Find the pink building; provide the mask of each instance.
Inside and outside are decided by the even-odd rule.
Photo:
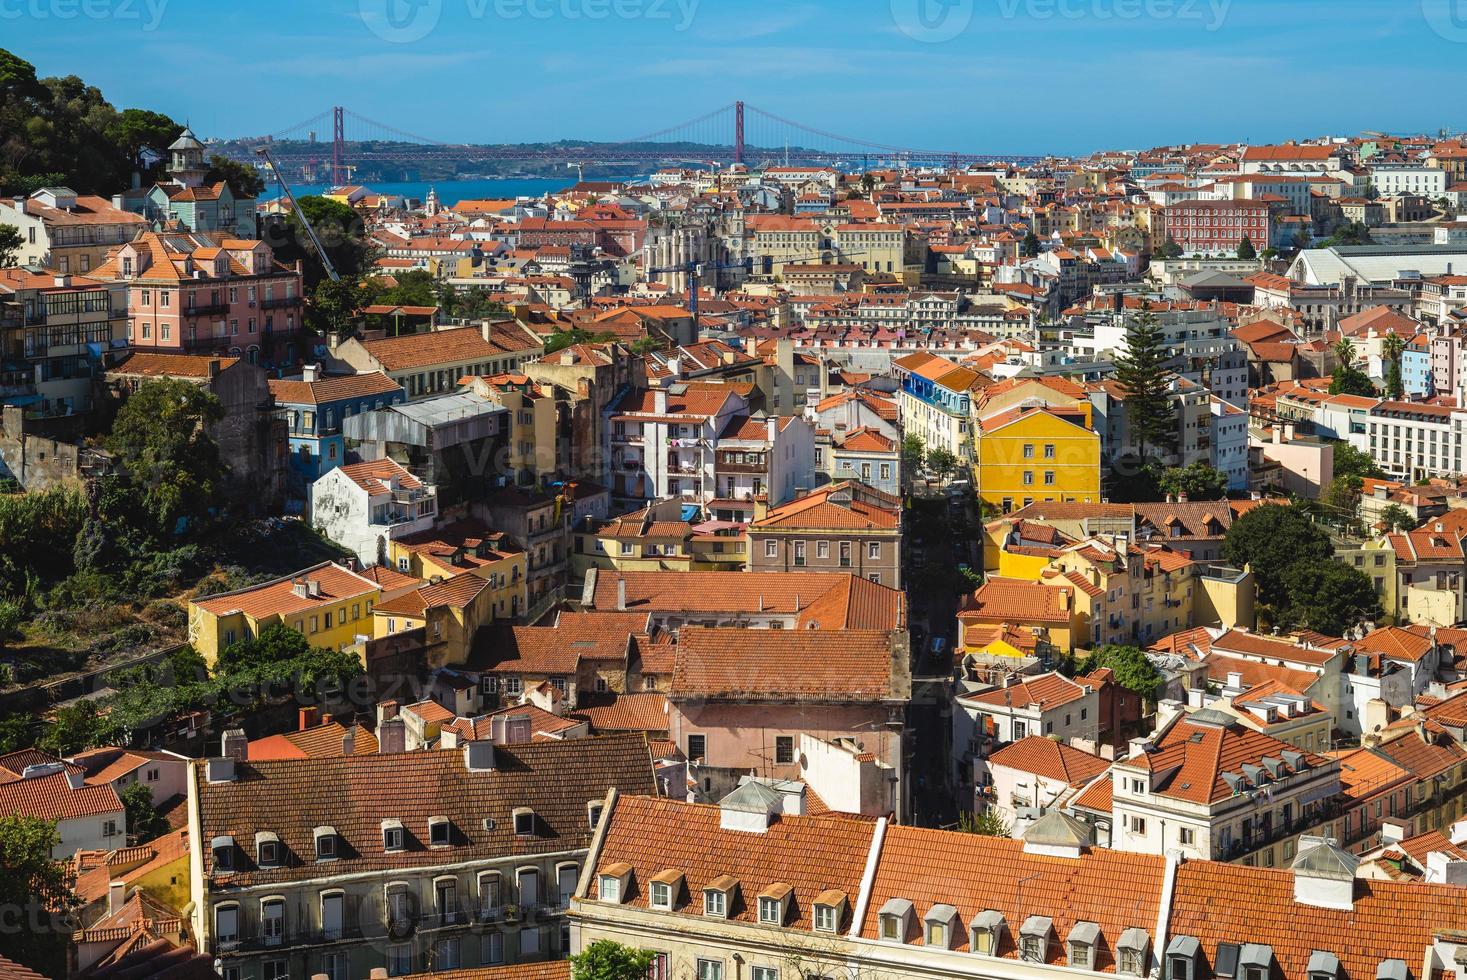
[[[267,367],[289,365],[298,361],[297,337],[302,325],[302,278],[300,270],[275,262],[272,249],[262,241],[193,234],[148,232],[117,249],[93,275],[128,284],[128,340],[133,348],[168,352],[211,353],[239,357]]]
[[[784,630],[683,627],[679,632],[673,679],[669,692],[668,736],[686,753],[695,798],[719,800],[738,786],[740,776],[751,773],[778,780],[801,780],[807,765],[800,750],[801,735],[831,742],[845,739],[884,771],[889,810],[903,820],[909,813],[904,769],[905,713],[912,689],[906,631],[862,630]]]

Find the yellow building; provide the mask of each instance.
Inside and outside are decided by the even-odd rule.
[[[1068,501],[1095,502],[1100,500],[1100,435],[1091,429],[1088,407],[1064,408],[1021,406],[979,420],[977,435],[976,491],[982,500],[1006,513],[1038,501]]]
[[[489,376],[464,378],[460,382],[474,393],[505,408],[509,413],[509,429],[507,445],[511,471],[519,483],[538,482],[542,477],[553,476],[557,471],[557,406],[549,391],[522,374],[507,373]]]
[[[304,634],[311,646],[342,650],[354,643],[359,635],[371,636],[373,608],[381,593],[376,582],[329,561],[316,566],[252,587],[189,602],[189,641],[211,667],[221,651],[234,643],[257,636],[264,629],[279,622]]]
[[[463,571],[453,577],[414,589],[380,603],[374,611],[374,637],[381,638],[420,627],[425,630],[426,657],[429,668],[466,663],[479,628],[489,625],[496,619],[494,593],[488,580],[471,571]]]
[[[429,582],[452,578],[469,571],[489,582],[494,619],[517,618],[527,607],[527,556],[504,535],[477,521],[464,520],[388,542],[390,561],[397,571]]]
[[[583,577],[590,568],[638,571],[676,570],[683,571],[743,571],[748,559],[748,541],[742,525],[707,522],[697,525],[682,518],[682,500],[670,499],[607,521],[586,520],[573,529],[571,561],[573,577]],[[762,516],[762,505],[756,504],[756,516]]]

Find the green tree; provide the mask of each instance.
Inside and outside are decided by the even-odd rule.
[[[1354,367],[1340,367],[1334,372],[1329,389],[1329,394],[1346,394],[1369,398],[1377,397],[1376,388],[1365,373]]]
[[[311,294],[311,301],[308,313],[316,329],[322,333],[345,339],[353,334],[360,311],[375,300],[375,291],[356,277],[344,277],[338,280],[326,278],[319,280]]]
[[[69,863],[52,860],[52,850],[61,843],[55,824],[34,818],[15,815],[0,816],[0,909],[6,909],[4,952],[6,957],[45,976],[66,977],[70,937],[75,925],[71,915],[79,904],[73,893],[74,876]]]
[[[1235,567],[1251,566],[1257,584],[1259,600],[1276,610],[1288,605],[1290,580],[1285,573],[1297,562],[1326,564],[1335,562],[1329,535],[1294,505],[1266,505],[1254,508],[1233,522],[1224,540],[1223,559]]]
[[[141,172],[149,169],[150,165],[144,154],[160,160],[166,153],[167,147],[176,140],[184,128],[166,115],[150,110],[130,108],[120,112],[107,128],[106,135],[126,156],[129,161]]]
[[[1037,235],[1031,230],[1025,234],[1021,244],[1021,251],[1023,256],[1029,258],[1038,257],[1041,247],[1041,242]]]
[[[868,172],[866,172],[861,175],[860,182],[861,190],[864,195],[868,196],[874,191],[877,181],[874,175]]]
[[[998,838],[1010,838],[1013,830],[998,811],[986,810],[977,814],[967,811],[960,811],[956,828],[959,832]]]
[[[545,347],[546,353],[553,353],[578,344],[589,343],[605,343],[615,341],[615,335],[610,333],[592,333],[580,328],[573,328],[569,330],[556,330],[545,340]]]
[[[0,649],[4,649],[19,630],[25,618],[24,613],[24,607],[21,601],[13,598],[5,597],[0,597]]]
[[[266,181],[257,168],[252,163],[242,163],[214,153],[210,158],[208,170],[204,178],[205,182],[210,184],[226,182],[236,197],[258,198],[265,191]]]
[[[1335,441],[1331,443],[1333,450],[1333,471],[1336,477],[1343,476],[1353,476],[1362,478],[1381,479],[1385,477],[1385,473],[1367,453],[1344,441]]]
[[[1362,620],[1377,618],[1380,611],[1379,601],[1370,578],[1362,571],[1333,560],[1296,562],[1285,572],[1288,600],[1279,619],[1290,625],[1296,625],[1328,635],[1339,636]]]
[[[1095,649],[1083,663],[1083,673],[1089,674],[1101,668],[1109,668],[1113,673],[1116,683],[1151,703],[1156,700],[1164,681],[1162,674],[1138,646],[1107,644]]]
[[[1336,229],[1333,235],[1323,244],[1327,247],[1334,246],[1346,246],[1375,244],[1369,229],[1365,224],[1358,222],[1346,222]]]
[[[1177,444],[1177,422],[1170,395],[1173,373],[1164,366],[1169,357],[1157,318],[1148,311],[1133,319],[1128,326],[1126,351],[1116,358],[1115,380],[1124,391],[1127,424],[1131,440],[1142,458],[1147,458],[1149,448],[1165,453],[1174,452]]]
[[[99,713],[96,701],[82,701],[55,709],[51,720],[35,744],[39,748],[56,756],[65,756],[90,748],[100,747],[108,742],[111,731],[107,723]]]
[[[1184,467],[1172,467],[1165,470],[1159,478],[1158,487],[1163,494],[1180,497],[1184,493],[1190,500],[1219,500],[1226,497],[1228,478],[1226,474],[1203,462],[1195,462]]]
[[[1334,517],[1347,522],[1356,521],[1362,490],[1362,478],[1349,474],[1335,477],[1324,494],[1324,502]]]
[[[624,945],[611,940],[594,941],[580,953],[570,956],[572,980],[646,980],[654,957],[653,952]]]
[[[0,225],[0,268],[12,267],[16,264],[21,247],[24,243],[24,238],[18,227],[11,225]]]
[[[926,458],[927,468],[937,476],[940,484],[944,483],[960,469],[960,462],[957,456],[946,448],[939,447],[928,452]]]
[[[1386,391],[1388,399],[1400,401],[1403,397],[1402,359],[1408,343],[1393,331],[1385,337],[1382,343],[1382,352],[1387,361],[1386,378]]]
[[[1159,250],[1159,255],[1164,259],[1173,259],[1181,257],[1184,253],[1183,249],[1176,241],[1172,234],[1168,233],[1165,237],[1164,241]]]
[[[1251,261],[1256,259],[1258,255],[1257,250],[1249,236],[1245,235],[1240,243],[1236,253],[1238,259],[1241,260]]]
[[[222,420],[225,412],[217,396],[198,385],[176,379],[160,379],[144,383],[129,396],[116,415],[107,444],[123,464],[131,489],[140,495],[136,506],[150,521],[154,537],[167,538],[177,534],[183,526],[200,524],[218,499],[218,480],[224,470],[218,449],[208,430]]]
[[[901,444],[901,464],[904,472],[910,477],[914,477],[925,462],[926,456],[926,447],[922,438],[914,433],[905,435]]]
[[[394,275],[396,285],[386,290],[377,298],[376,302],[392,305],[415,306],[439,306],[435,278],[428,270],[415,269]]]
[[[1391,504],[1381,511],[1379,523],[1383,525],[1388,532],[1401,532],[1413,530],[1417,527],[1418,521],[1411,513],[1399,504]]]
[[[134,782],[124,788],[119,795],[125,811],[129,842],[134,845],[148,842],[167,832],[169,828],[166,820],[158,813],[151,788],[144,783]]]
[[[312,293],[320,282],[329,278],[320,257],[301,224],[301,214],[309,221],[338,275],[343,279],[360,278],[370,270],[374,250],[367,238],[363,219],[354,209],[343,203],[320,196],[308,195],[297,198],[300,214],[291,211],[281,220],[272,221],[265,230],[265,240],[274,247],[276,259],[285,264],[301,261],[307,293]]]

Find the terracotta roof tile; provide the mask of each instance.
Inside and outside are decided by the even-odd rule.
[[[988,760],[989,766],[1001,766],[1063,782],[1077,788],[1086,784],[1110,768],[1110,761],[1076,749],[1047,737],[1030,736],[1006,746],[991,755]]]
[[[881,631],[752,630],[685,627],[680,631],[670,698],[736,698],[748,700],[793,701],[821,700],[869,702],[903,697],[901,677],[905,664],[896,662],[905,655],[893,650],[891,634]]]

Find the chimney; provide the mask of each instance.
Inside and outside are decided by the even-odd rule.
[[[380,703],[377,707],[377,721],[379,726],[386,721],[398,717],[400,709],[399,701],[393,700],[389,700]]]
[[[617,611],[626,611],[627,606],[626,587],[626,583],[624,578],[618,578],[617,585]]]
[[[302,380],[307,383],[312,383],[318,380],[319,364],[313,363],[303,365],[302,372]]]
[[[342,749],[342,753],[343,757],[352,757],[355,753],[355,727],[350,725],[345,728],[343,736]]]
[[[221,365],[219,359],[213,358],[208,363],[207,367],[209,380],[213,381],[219,376]]]
[[[71,277],[68,275],[62,274],[60,275],[56,275],[53,280],[55,286],[59,288],[68,288],[71,284]]]
[[[660,387],[652,390],[653,398],[653,408],[655,413],[666,413],[667,409],[667,392],[665,388]]]
[[[307,590],[310,598],[318,598],[322,595],[321,588],[321,582],[317,579],[311,579],[307,581]]]
[[[237,762],[246,762],[248,741],[243,729],[230,729],[223,732],[221,749],[223,756]]]
[[[321,722],[320,708],[316,706],[300,707],[298,714],[298,730],[304,732],[318,726]]]
[[[406,740],[405,721],[399,717],[395,717],[382,722],[378,729],[379,753],[384,754],[400,754],[406,752]]]
[[[126,899],[126,882],[121,880],[111,880],[108,887],[107,906],[107,915],[114,915],[120,911]]]
[[[85,783],[85,777],[83,772],[67,769],[66,776],[69,788],[73,790],[80,789]]]
[[[1242,674],[1239,672],[1229,672],[1227,675],[1227,687],[1232,690],[1240,689],[1243,687]]]
[[[292,593],[299,598],[307,598],[309,595],[308,587],[306,581],[298,577],[292,579]]]

